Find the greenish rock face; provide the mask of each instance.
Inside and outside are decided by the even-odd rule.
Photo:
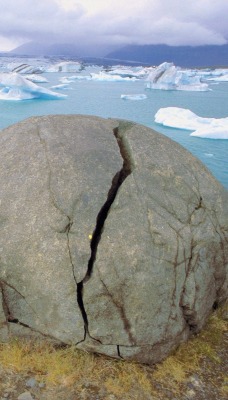
[[[13,336],[33,336],[68,344],[74,344],[84,350],[106,354],[110,356],[150,363],[160,361],[184,340],[202,328],[213,307],[227,298],[228,265],[228,194],[203,165],[178,144],[150,129],[131,122],[80,115],[60,115],[31,118],[8,128],[0,133],[0,341],[6,341]]]

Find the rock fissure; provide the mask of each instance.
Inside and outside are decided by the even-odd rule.
[[[113,129],[113,133],[117,141],[119,148],[123,161],[123,165],[120,171],[116,173],[112,181],[112,183],[107,196],[107,199],[101,208],[97,216],[96,225],[95,229],[94,229],[90,245],[91,251],[90,259],[89,259],[85,276],[81,281],[77,283],[77,299],[81,312],[84,321],[85,331],[85,339],[88,333],[89,337],[100,342],[100,340],[94,338],[90,335],[89,330],[89,323],[83,300],[83,291],[84,285],[90,278],[92,274],[94,265],[96,258],[98,246],[102,235],[105,222],[108,216],[109,211],[115,199],[119,189],[124,181],[131,173],[134,167],[134,164],[132,160],[125,140],[122,134],[125,131],[130,127],[123,125],[122,127],[120,126]]]
[[[62,232],[62,233],[66,233],[67,239],[67,245],[69,256],[70,262],[72,269],[73,278],[76,286],[76,297],[77,301],[81,314],[84,324],[84,335],[83,339],[77,342],[76,344],[78,344],[84,341],[86,337],[86,335],[88,331],[88,321],[83,302],[82,297],[82,287],[81,283],[78,283],[76,278],[75,271],[75,267],[73,261],[70,247],[70,243],[69,236],[71,228],[73,224],[73,222],[69,216],[68,217],[69,222],[68,223]]]
[[[117,353],[119,358],[124,359],[121,355],[120,350],[120,345],[117,345]]]

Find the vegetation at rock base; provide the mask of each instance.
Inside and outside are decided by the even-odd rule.
[[[39,382],[44,383],[45,390],[52,392],[58,388],[63,388],[65,393],[74,389],[78,393],[84,393],[84,397],[76,398],[93,398],[91,393],[98,393],[101,399],[108,399],[111,394],[113,399],[164,399],[173,397],[167,397],[175,394],[175,398],[183,399],[183,393],[186,389],[186,382],[191,382],[196,373],[201,381],[208,379],[208,383],[212,384],[221,398],[225,398],[228,391],[228,376],[223,361],[227,359],[228,305],[226,304],[211,315],[204,330],[184,344],[180,345],[176,352],[161,363],[154,366],[140,365],[132,362],[120,361],[101,356],[80,351],[73,347],[58,348],[43,341],[13,340],[9,343],[0,343],[0,378],[4,375],[4,379],[0,379],[0,395],[17,375],[25,379],[32,376]],[[90,397],[85,397],[86,393],[90,393]],[[56,396],[56,399],[66,398]],[[216,376],[212,374],[216,369]]]

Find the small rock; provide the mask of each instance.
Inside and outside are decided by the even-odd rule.
[[[34,388],[36,386],[37,382],[35,378],[31,378],[27,380],[26,383],[26,387]]]
[[[190,379],[191,383],[194,387],[200,387],[202,385],[201,382],[198,377],[194,376],[193,375]]]
[[[34,400],[34,399],[29,391],[27,391],[25,392],[20,395],[19,394],[18,400]]]
[[[186,394],[187,396],[187,398],[191,399],[192,398],[196,395],[195,391],[191,389],[192,390],[188,390]]]

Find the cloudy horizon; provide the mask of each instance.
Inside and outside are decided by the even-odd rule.
[[[49,44],[58,43],[66,43],[83,46],[89,48],[121,47],[128,44],[164,44],[176,46],[187,45],[191,46],[213,44],[220,45],[228,43],[228,25],[226,21],[228,13],[228,0],[193,0],[187,4],[181,0],[149,0],[131,1],[130,5],[119,0],[70,0],[41,0],[37,3],[30,0],[0,0],[1,11],[0,18],[0,51],[9,51],[22,44],[32,42]]]

